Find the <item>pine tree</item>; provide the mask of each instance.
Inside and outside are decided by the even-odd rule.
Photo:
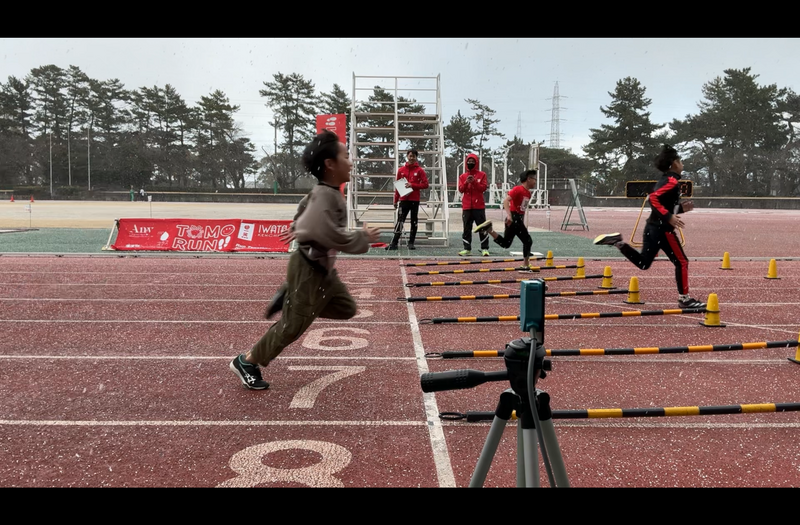
[[[645,97],[645,89],[638,80],[632,77],[627,77],[617,82],[614,92],[608,92],[612,99],[608,106],[599,108],[605,116],[613,121],[611,125],[603,124],[600,129],[591,129],[591,140],[583,149],[585,153],[595,164],[595,176],[600,190],[614,195],[624,192],[625,183],[631,180],[655,177],[652,159],[658,152],[658,131],[662,127],[651,122],[648,109],[652,101]]]
[[[705,99],[698,104],[700,112],[683,120],[675,120],[672,125],[676,133],[676,140],[685,145],[690,154],[685,163],[687,171],[694,171],[708,187],[710,195],[737,195],[760,196],[769,195],[773,180],[783,168],[781,161],[784,147],[790,140],[790,124],[785,118],[781,109],[786,107],[787,91],[774,85],[759,86],[756,81],[758,75],[751,74],[749,67],[741,70],[727,69],[724,77],[718,77],[704,85],[702,91]]]

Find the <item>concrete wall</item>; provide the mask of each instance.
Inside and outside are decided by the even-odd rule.
[[[305,196],[306,192],[272,194],[268,193],[157,192],[148,193],[154,201],[169,202],[232,202],[255,203],[297,203]],[[762,197],[696,197],[692,200],[698,208],[782,209],[800,209],[800,198]],[[599,196],[579,195],[583,207],[642,207],[643,198],[631,198],[611,196]],[[56,200],[130,201],[130,194],[126,191],[96,191],[78,193],[71,195],[55,195]],[[551,206],[566,206],[570,204],[572,196],[570,190],[550,190],[548,194]],[[49,190],[32,193],[36,200],[50,200]],[[28,200],[31,196],[29,191],[23,194],[15,194],[15,200]],[[0,199],[9,200],[12,192],[0,189]],[[375,199],[375,204],[391,204],[391,197]],[[488,192],[486,198],[488,203]]]
[[[697,208],[730,208],[753,209],[800,209],[800,198],[762,197],[695,197],[692,199]],[[644,198],[631,198],[621,197],[580,195],[581,204],[585,207],[642,207]],[[548,194],[551,206],[568,206],[571,202],[572,196],[570,191],[550,190]]]

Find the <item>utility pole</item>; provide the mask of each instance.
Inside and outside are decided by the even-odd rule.
[[[49,150],[50,150],[49,158],[50,160],[50,191],[51,201],[53,198],[53,177],[52,154],[52,130],[49,134],[50,144]]]
[[[274,154],[277,154],[277,124],[278,126],[277,119],[277,115],[274,115],[274,121],[273,125],[274,129]]]
[[[91,168],[90,145],[90,133],[91,123],[87,128],[87,161],[88,183],[88,191],[91,191]]]

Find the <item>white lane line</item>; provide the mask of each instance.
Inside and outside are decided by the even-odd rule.
[[[205,302],[220,303],[228,302],[235,303],[265,303],[264,299],[223,299],[181,298],[28,298],[6,297],[0,297],[0,301],[8,301],[15,302],[19,301],[42,302],[130,302],[194,302],[201,303]],[[394,303],[398,302],[397,300],[381,299],[370,299],[369,303]]]
[[[130,283],[44,283],[22,282],[0,282],[0,286],[23,286],[27,287],[40,286],[51,286],[55,287],[66,286],[79,286],[83,287],[92,286],[98,286],[117,287],[122,286],[126,287],[141,286],[141,283],[132,282]],[[150,283],[150,286],[161,288],[170,287],[233,287],[256,288],[269,288],[274,289],[279,283],[273,284],[225,284],[203,283]],[[373,288],[393,288],[397,285],[377,285]],[[359,285],[350,285],[353,286],[361,286]]]
[[[132,421],[118,420],[107,421],[87,420],[68,421],[64,420],[0,420],[0,425],[27,426],[97,426],[101,427],[114,426],[187,426],[191,427],[206,426],[222,427],[227,426],[423,426],[427,424],[422,421],[280,421],[263,421],[257,420],[237,421],[157,420]]]
[[[439,417],[439,411],[434,393],[423,393],[423,398],[433,455],[440,487],[456,487],[455,479],[441,421]],[[421,375],[428,372],[427,360],[422,342],[413,302],[406,302],[418,370]],[[401,266],[404,294],[407,300],[410,296],[409,287],[405,286],[408,282],[405,267]]]
[[[19,359],[24,360],[39,359],[54,360],[58,359],[65,360],[174,360],[182,360],[199,361],[203,360],[214,361],[230,361],[230,356],[177,356],[173,355],[159,356],[139,356],[117,355],[106,356],[100,355],[77,355],[73,356],[67,355],[0,355],[0,360],[5,359]],[[417,359],[410,357],[393,357],[351,356],[278,356],[277,361],[294,360],[305,360],[312,361],[316,360],[357,361],[367,360],[376,361],[411,361]]]
[[[693,429],[724,429],[728,428],[733,429],[738,428],[751,429],[756,428],[767,429],[790,428],[800,428],[800,423],[680,423],[660,422],[644,423],[601,421],[594,419],[591,421],[569,421],[553,419],[554,426],[559,427],[591,427],[614,428],[670,428]],[[467,423],[470,425],[491,426],[491,421],[473,422]],[[456,426],[466,424],[453,421],[447,421],[444,426]],[[706,415],[694,417],[714,417]],[[517,421],[510,421],[509,424],[515,424]],[[770,413],[773,414],[780,412]]]
[[[673,363],[686,364],[703,363],[733,365],[752,365],[795,366],[785,358],[759,359],[702,359],[680,358],[669,359],[631,355],[617,355],[615,356],[595,356],[591,357],[569,356],[547,356],[556,362],[562,361],[579,362],[604,362],[616,365],[634,365],[640,363],[648,363],[657,362],[664,365]],[[229,361],[231,357],[219,356],[178,356],[174,355],[156,356],[100,355],[43,355],[14,354],[10,355],[0,355],[0,360],[7,359],[12,360],[16,359],[23,360],[41,359],[48,360],[153,360]],[[313,361],[317,360],[348,361],[417,361],[418,357],[402,357],[334,356],[279,356],[277,361],[294,360],[300,360]],[[482,362],[493,358],[482,358]]]
[[[781,366],[793,364],[785,358],[761,359],[728,359],[724,358],[714,359],[696,359],[686,358],[670,359],[651,357],[644,357],[632,355],[625,356],[612,356],[616,359],[610,360],[611,355],[604,358],[598,357],[581,357],[547,356],[555,361],[571,361],[600,362],[605,361],[609,363],[623,365],[627,364],[632,365],[639,363],[649,363],[658,362],[659,364],[666,365],[671,363],[690,364],[696,363],[738,365],[746,365],[751,366],[755,364]],[[717,353],[729,353],[732,351],[716,352]],[[617,359],[620,357],[626,357],[631,359]],[[763,350],[776,350],[774,349],[760,349]]]
[[[246,421],[214,420],[201,421],[195,420],[143,420],[139,421],[125,420],[100,421],[96,420],[0,420],[0,426],[93,427],[110,427],[114,426],[133,427],[155,426],[176,427],[226,427],[259,426],[409,426],[427,426],[425,421],[311,421],[288,421],[250,420]],[[629,422],[619,423],[608,421],[571,421],[553,420],[554,426],[561,427],[641,428],[725,429],[756,429],[800,428],[800,423],[673,423],[665,422],[637,423]],[[446,421],[441,426],[490,426],[492,422],[477,422],[469,423]],[[510,421],[509,425],[515,425],[517,421]]]
[[[260,320],[244,320],[240,321],[230,320],[125,320],[92,320],[88,319],[84,320],[34,319],[0,319],[0,323],[74,323],[78,324],[85,323],[113,323],[126,324],[130,323],[179,324],[262,324],[266,321]],[[406,321],[362,321],[340,320],[324,320],[316,319],[313,324],[335,324],[339,325],[344,324],[358,325],[365,324],[379,324],[406,325]]]

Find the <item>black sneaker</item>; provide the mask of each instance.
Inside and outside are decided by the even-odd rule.
[[[388,251],[394,251],[398,250],[398,246],[395,244],[391,244],[384,248]]]
[[[479,233],[484,231],[488,233],[490,231],[492,231],[492,222],[491,220],[487,220],[487,221],[475,226],[472,231],[474,233]]]
[[[534,273],[534,269],[533,271],[529,266],[520,266],[516,268],[516,271],[522,273]]]
[[[249,389],[259,390],[268,388],[270,384],[263,380],[259,366],[244,361],[242,354],[233,359],[229,366],[232,371],[238,376],[245,387]]]
[[[679,299],[678,303],[681,309],[691,309],[706,308],[707,304],[692,298],[688,298],[685,300],[681,300]]]
[[[286,294],[287,284],[283,283],[271,300],[266,309],[264,315],[265,319],[269,319],[278,312],[282,310]]]
[[[620,233],[613,233],[611,234],[603,234],[598,236],[594,239],[593,244],[598,245],[613,245],[618,242],[622,242],[622,237]]]
[[[408,250],[414,250],[416,249],[414,244],[413,243],[409,243],[407,246]]]

